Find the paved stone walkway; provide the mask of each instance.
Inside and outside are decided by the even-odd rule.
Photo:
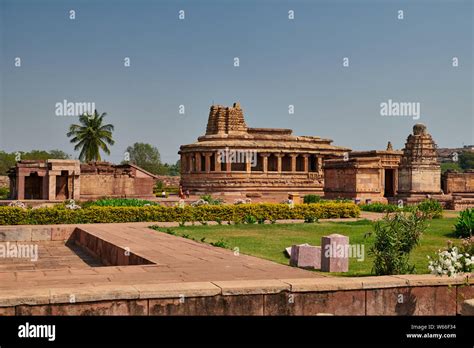
[[[38,244],[40,258],[36,263],[21,259],[0,259],[0,290],[30,287],[46,287],[51,288],[89,285],[151,283],[170,283],[207,281],[310,278],[323,277],[316,273],[279,264],[243,254],[235,255],[233,251],[158,232],[148,228],[151,223],[132,223],[128,224],[103,224],[79,225],[87,233],[125,249],[154,263],[151,265],[98,267],[100,263],[81,251],[67,246],[61,242],[34,242]]]

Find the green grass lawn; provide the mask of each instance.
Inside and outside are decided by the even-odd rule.
[[[363,261],[359,261],[350,258],[349,272],[340,275],[351,276],[363,276],[370,275],[373,259],[369,254],[369,250],[373,243],[373,237],[369,235],[373,230],[371,221],[366,220],[351,222],[324,222],[308,224],[267,224],[263,225],[253,224],[202,226],[189,226],[170,228],[177,236],[184,236],[199,241],[204,237],[207,244],[222,241],[231,249],[238,247],[241,253],[259,257],[287,265],[289,264],[289,259],[284,252],[285,247],[295,244],[307,243],[313,245],[320,245],[322,236],[337,233],[349,236],[351,244],[363,244],[365,251],[365,257]],[[457,218],[443,218],[429,221],[427,230],[422,236],[420,245],[412,252],[411,263],[416,265],[416,273],[429,273],[427,268],[428,262],[427,255],[432,255],[440,249],[446,246],[448,240],[456,241],[456,238],[453,233],[453,227]]]

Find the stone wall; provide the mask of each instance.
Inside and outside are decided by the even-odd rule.
[[[100,174],[81,174],[81,200],[95,199],[103,197],[125,197],[129,198],[138,197],[142,198],[153,197],[153,192],[154,180],[150,177],[132,177],[128,175]]]
[[[461,173],[453,171],[448,171],[443,174],[442,179],[442,187],[445,194],[459,194],[461,195],[466,194],[470,194],[474,197],[474,170]]]
[[[335,198],[360,199],[363,201],[368,199],[384,201],[383,194],[383,188],[381,182],[381,174],[382,166],[380,157],[367,158],[363,158],[352,158],[346,161],[338,159],[325,161],[324,166],[324,196],[327,198]]]
[[[164,186],[167,187],[177,187],[179,186],[181,177],[179,176],[171,176],[161,175],[157,175],[155,181],[156,182],[160,181],[163,182]]]
[[[218,281],[212,282],[135,284],[131,286],[106,285],[74,288],[76,303],[70,303],[70,289],[55,288],[54,292],[49,289],[40,289],[22,290],[2,296],[0,300],[0,315],[18,316],[57,315],[104,315],[179,316],[242,315],[275,316],[313,315],[362,316],[369,315],[402,316],[436,315],[441,316],[452,316],[465,314],[462,306],[464,299],[474,297],[473,279],[468,279],[468,285],[465,277],[455,280],[428,275],[402,275],[394,276],[320,279],[310,278],[278,280]],[[186,300],[182,301],[184,295]]]

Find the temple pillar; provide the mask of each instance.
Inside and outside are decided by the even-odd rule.
[[[296,172],[296,159],[298,155],[296,154],[292,154],[290,155],[291,159],[291,172]]]
[[[202,168],[201,167],[201,154],[198,152],[196,152],[195,155],[195,171],[197,172],[201,172]]]
[[[189,173],[193,172],[193,158],[192,154],[187,154],[186,156],[188,165],[187,168],[187,173]]]
[[[320,175],[322,175],[323,172],[322,167],[323,165],[323,161],[322,157],[316,157],[317,173]]]
[[[214,160],[215,162],[215,170],[216,172],[220,172],[221,170],[221,155],[219,151],[215,152]]]
[[[277,154],[275,155],[277,158],[277,172],[280,173],[282,172],[282,157],[285,155],[281,154]]]
[[[308,162],[309,154],[303,154],[304,162],[303,161],[304,165],[304,172],[306,172],[307,174],[308,170]]]
[[[251,162],[249,158],[246,158],[246,171],[249,175],[251,172]]]
[[[211,155],[213,154],[209,153],[203,153],[203,154],[205,157],[205,171],[206,173],[210,173],[211,163]]]
[[[56,173],[53,173],[49,172],[49,175],[46,177],[49,183],[48,186],[49,186],[48,191],[48,200],[55,200],[56,198]]]
[[[25,194],[25,176],[23,175],[18,175],[17,180],[17,199],[20,200],[24,200]]]
[[[185,154],[181,154],[180,161],[180,173],[185,173],[186,171],[186,167],[187,163],[186,160],[186,156]]]
[[[271,154],[264,153],[262,154],[260,154],[262,158],[262,169],[264,173],[267,173],[268,171],[268,158],[270,155]]]

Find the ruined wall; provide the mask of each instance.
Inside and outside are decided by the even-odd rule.
[[[442,179],[442,187],[445,194],[470,194],[474,194],[474,170],[473,170],[462,173],[452,171],[448,171],[443,174]]]
[[[81,174],[81,200],[96,199],[102,197],[125,197],[130,198],[134,197],[153,198],[153,192],[154,180],[150,177],[131,177],[127,175],[99,174]]]

